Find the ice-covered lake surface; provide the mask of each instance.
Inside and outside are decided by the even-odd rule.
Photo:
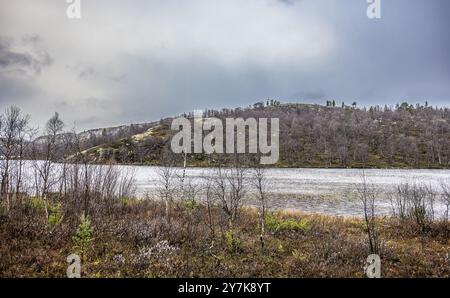
[[[363,211],[360,200],[356,197],[356,191],[362,184],[362,177],[363,171],[358,169],[309,169],[298,168],[294,169],[266,169],[266,175],[270,185],[271,199],[269,204],[272,209],[289,209],[312,213],[320,213],[344,216],[361,216]],[[381,215],[388,215],[392,213],[391,195],[400,183],[425,183],[438,193],[441,191],[441,183],[445,182],[450,183],[450,170],[428,170],[366,169],[364,173],[367,182],[377,190],[377,207],[376,212]],[[155,194],[158,185],[158,171],[156,167],[140,166],[133,167],[123,166],[125,168],[132,168],[135,173],[138,195]],[[213,175],[213,170],[205,168],[187,168],[185,177],[198,181],[206,176]],[[445,207],[439,200],[435,202],[436,216],[442,215]],[[249,193],[246,203],[251,205],[256,202]]]
[[[300,211],[310,213],[318,213],[342,216],[363,216],[362,204],[357,195],[357,191],[362,185],[364,175],[368,184],[376,190],[376,214],[381,215],[392,215],[392,209],[391,200],[396,191],[397,186],[403,183],[415,184],[419,183],[427,185],[437,194],[434,206],[436,217],[444,216],[445,206],[440,195],[442,182],[450,185],[450,170],[410,169],[406,170],[394,169],[367,169],[363,171],[359,169],[305,169],[301,168],[281,169],[266,169],[266,177],[269,184],[269,207],[273,210],[279,209]],[[142,198],[156,198],[161,184],[158,167],[146,166],[129,166],[115,165],[121,173],[133,173],[137,190],[137,195]],[[186,179],[195,184],[205,184],[204,178],[216,175],[215,171],[209,168],[186,168]],[[248,205],[256,205],[257,201],[254,194],[249,191],[244,203]],[[25,172],[30,174],[26,181],[33,182],[32,163],[27,163]],[[200,193],[198,199],[203,201],[204,195]],[[183,169],[177,169],[179,176]],[[34,189],[29,185],[29,189]]]

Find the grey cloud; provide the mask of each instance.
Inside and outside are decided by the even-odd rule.
[[[78,130],[81,128],[87,128],[91,127],[92,129],[92,123],[98,122],[104,120],[98,116],[84,117],[81,115],[79,119],[80,120],[75,121],[73,125],[76,130]]]
[[[276,0],[284,4],[289,5],[293,5],[297,2],[301,0]]]
[[[292,93],[292,97],[299,99],[308,100],[323,100],[327,98],[327,95],[322,91],[300,91],[293,94]]]
[[[18,104],[24,104],[28,103],[32,100],[33,96],[37,91],[35,87],[31,83],[24,79],[10,78],[12,77],[7,76],[0,71],[0,105],[2,110],[5,105],[13,103]]]
[[[86,104],[91,107],[96,108],[100,108],[105,111],[106,110],[107,110],[111,107],[113,103],[110,102],[110,101],[98,98],[92,97],[90,97],[85,100],[85,104]]]
[[[95,74],[96,73],[93,67],[88,67],[83,69],[79,72],[78,77],[81,79],[85,79]]]
[[[41,42],[40,38],[34,34],[30,36],[25,36],[22,40],[24,44],[29,46],[28,51],[24,52],[15,51],[11,49],[11,39],[5,38],[0,38],[0,68],[4,71],[9,71],[23,73],[29,73],[40,74],[43,69],[51,64],[52,60],[49,54],[39,46]]]
[[[0,67],[4,68],[12,66],[19,66],[24,67],[22,66],[30,67],[33,63],[33,59],[31,55],[23,53],[16,53],[8,50],[8,44],[0,44]]]
[[[43,42],[43,41],[42,37],[36,34],[28,34],[24,36],[21,39],[24,44],[28,44],[34,46],[32,47],[36,47],[42,44]]]

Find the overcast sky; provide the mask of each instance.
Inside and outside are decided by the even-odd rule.
[[[33,116],[33,125],[41,125],[57,110],[70,127],[75,122],[78,129],[83,129],[156,120],[162,117],[203,108],[244,106],[268,97],[287,102],[324,102],[329,99],[350,103],[356,100],[360,105],[381,104],[393,105],[404,100],[414,103],[427,101],[436,105],[450,105],[450,0],[382,0],[382,18],[376,21],[366,17],[367,0],[166,0],[162,1],[82,0],[82,20],[69,20],[66,15],[66,0],[0,0],[0,109],[14,103]]]

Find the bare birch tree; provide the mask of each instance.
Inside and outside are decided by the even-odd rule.
[[[158,189],[159,195],[162,201],[165,206],[165,216],[168,221],[170,221],[170,205],[174,198],[175,189],[175,185],[178,171],[177,168],[167,165],[165,166],[162,166],[157,168],[158,180]]]
[[[48,219],[48,202],[47,202],[50,189],[58,182],[54,168],[54,164],[57,162],[59,145],[58,138],[62,132],[64,127],[64,123],[60,118],[58,113],[56,113],[46,122],[45,135],[42,139],[42,143],[35,143],[33,148],[34,152],[34,160],[35,178],[37,186],[38,195],[42,197],[45,203],[45,212]],[[37,160],[42,157],[44,160]]]
[[[11,203],[11,194],[13,193],[18,194],[21,182],[23,162],[23,151],[25,144],[25,136],[28,131],[29,115],[23,115],[19,107],[11,106],[6,109],[3,115],[0,116],[0,147],[1,169],[1,177],[0,194],[2,198],[6,200],[6,209],[9,210]],[[13,189],[13,168],[16,168],[17,172],[15,189]]]
[[[256,191],[256,195],[258,199],[259,203],[259,210],[260,232],[260,239],[261,249],[264,249],[265,241],[266,212],[268,204],[267,203],[268,182],[266,174],[265,168],[261,167],[255,167],[253,170],[251,182]]]
[[[361,185],[357,186],[357,190],[358,196],[362,204],[363,209],[364,213],[364,219],[368,241],[371,254],[380,254],[381,250],[381,242],[379,234],[379,230],[377,226],[375,209],[376,203],[376,191],[374,187],[368,183],[365,171],[361,172]]]

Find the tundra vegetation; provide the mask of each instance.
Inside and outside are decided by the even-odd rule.
[[[167,147],[161,146],[158,195],[137,198],[133,172],[120,170],[112,164],[97,164],[90,156],[81,134],[68,131],[57,113],[46,123],[44,136],[36,138],[37,130],[29,128],[29,117],[15,107],[10,107],[0,118],[1,181],[0,204],[0,277],[64,277],[67,269],[66,257],[74,253],[80,256],[82,264],[81,277],[364,277],[364,267],[367,256],[373,253],[380,254],[382,262],[382,277],[450,277],[449,183],[444,181],[440,192],[420,183],[399,185],[392,199],[392,216],[379,217],[376,213],[377,194],[366,179],[358,191],[364,218],[345,218],[274,210],[270,208],[271,197],[270,186],[275,181],[269,181],[264,167],[246,155],[211,155],[203,157],[214,169],[215,174],[206,177],[199,183],[194,183],[181,169],[173,166],[183,164],[189,156],[173,154]],[[433,206],[440,199],[448,206],[444,217],[437,217]],[[424,108],[412,112],[427,115],[447,115],[448,111]],[[371,112],[347,109],[336,110],[325,108],[327,113],[344,113],[365,115]],[[247,196],[254,196],[258,205],[250,207],[244,203]],[[440,151],[441,162],[447,162],[444,151]],[[155,126],[150,134],[157,135],[160,126]],[[136,139],[146,139],[144,130]],[[260,110],[280,108],[279,104]],[[24,159],[34,157],[31,164]]]

